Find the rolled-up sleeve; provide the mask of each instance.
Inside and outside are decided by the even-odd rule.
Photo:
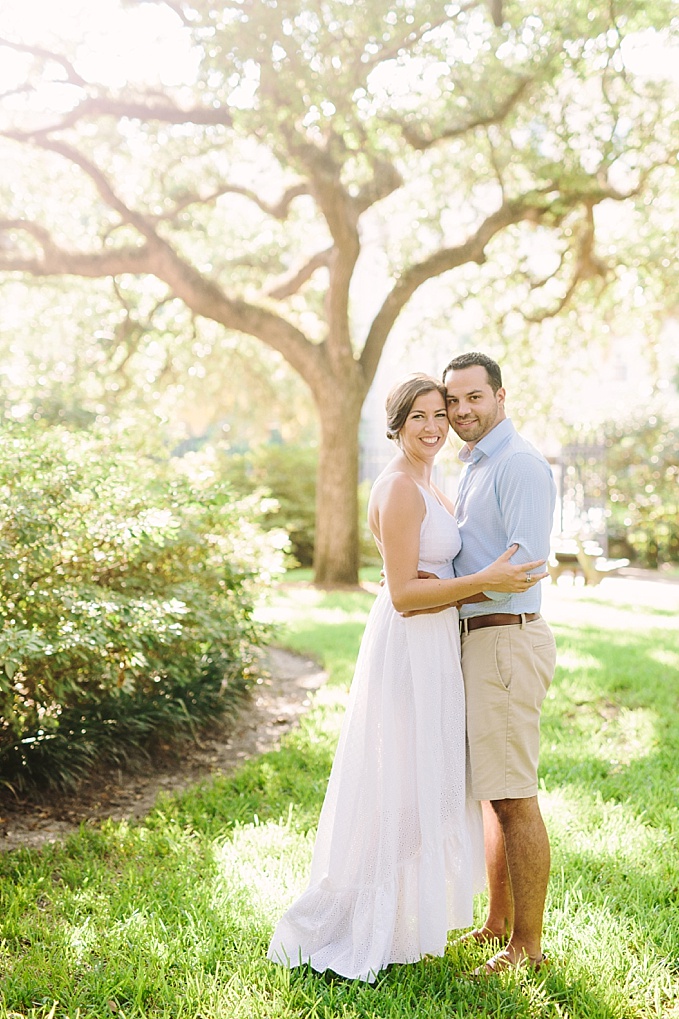
[[[556,492],[552,473],[547,463],[528,453],[516,452],[503,465],[495,480],[497,501],[507,536],[507,548],[515,544],[519,546],[511,562],[521,563],[548,558]],[[506,601],[512,596],[498,592],[485,591],[486,596],[496,602]]]

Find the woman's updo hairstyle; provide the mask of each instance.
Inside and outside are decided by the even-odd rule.
[[[385,403],[387,418],[387,438],[399,443],[399,434],[403,427],[415,401],[419,396],[432,391],[438,391],[446,404],[446,390],[443,384],[436,379],[424,373],[413,373],[404,380],[396,384],[389,393]]]

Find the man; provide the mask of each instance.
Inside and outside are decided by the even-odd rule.
[[[539,614],[541,591],[539,583],[519,594],[505,595],[489,592],[484,600],[460,605],[462,662],[466,694],[472,789],[474,797],[483,801],[485,854],[489,891],[489,910],[484,926],[465,935],[469,941],[507,943],[478,972],[490,973],[514,966],[540,967],[546,961],[541,948],[542,923],[550,866],[549,841],[537,800],[537,774],[540,709],[553,675],[556,655],[553,634]],[[456,576],[464,576],[484,567],[513,544],[519,545],[513,562],[547,559],[556,493],[550,466],[541,454],[517,433],[505,412],[505,395],[499,365],[484,354],[470,353],[454,358],[443,371],[450,425],[465,444],[459,454],[464,466],[458,493],[457,514],[463,546],[454,563]]]

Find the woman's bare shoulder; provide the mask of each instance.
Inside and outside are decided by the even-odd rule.
[[[419,495],[419,489],[415,480],[405,471],[385,469],[378,477],[371,488],[370,499],[370,504],[381,504],[393,498],[400,500]]]

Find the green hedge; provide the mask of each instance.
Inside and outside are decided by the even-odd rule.
[[[264,634],[253,619],[253,599],[270,574],[281,569],[281,532],[264,533],[256,521],[260,508],[257,498],[238,499],[204,456],[170,459],[158,448],[146,448],[109,437],[17,425],[4,427],[0,453],[0,553],[3,565],[0,581],[0,780],[15,789],[43,780],[56,785],[73,784],[95,759],[122,757],[145,746],[153,732],[187,727],[236,703],[248,685]]]

